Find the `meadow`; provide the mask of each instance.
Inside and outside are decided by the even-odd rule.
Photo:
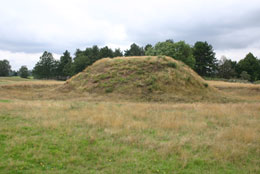
[[[64,93],[56,89],[65,82],[12,78],[0,78],[0,174],[22,174],[45,173],[49,174],[110,173],[143,173],[198,174],[202,173],[215,174],[255,174],[260,173],[260,85],[252,84],[232,83],[217,81],[207,81],[208,85],[216,88],[226,95],[236,99],[232,102],[216,102],[212,101],[198,102],[140,102],[112,100],[108,97],[103,97],[82,93]]]

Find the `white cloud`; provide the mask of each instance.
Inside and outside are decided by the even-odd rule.
[[[103,0],[22,0],[0,0],[0,49],[9,52],[4,51],[5,56],[0,57],[12,57],[12,63],[14,67],[23,60],[27,62],[26,57],[33,57],[32,55],[38,55],[46,50],[51,52],[60,54],[67,49],[73,53],[77,48],[83,49],[93,45],[119,47],[124,50],[133,42],[143,45],[150,43],[155,43],[166,39],[183,40],[191,44],[197,41],[207,41],[217,50],[217,53],[225,53],[229,55],[242,54],[234,57],[244,57],[244,50],[254,50],[258,55],[258,50],[254,49],[260,42],[260,4],[259,0],[251,0],[247,1],[241,0],[181,0],[141,0],[115,0],[111,1]],[[35,62],[33,58],[31,58],[31,62]]]
[[[33,69],[34,65],[38,62],[40,57],[43,54],[41,53],[30,53],[18,52],[14,53],[9,51],[0,50],[0,60],[4,60],[5,59],[9,61],[11,66],[12,70],[19,70],[20,67],[24,65],[25,65],[29,68],[27,69]],[[59,59],[60,55],[56,54],[53,54],[53,56],[55,59]]]
[[[249,52],[253,53],[256,57],[260,58],[260,49],[254,48],[244,48],[242,49],[232,49],[222,50],[218,50],[214,51],[216,52],[216,56],[219,60],[223,55],[225,56],[229,59],[231,59],[237,61],[241,60],[241,59],[245,58],[245,57]]]

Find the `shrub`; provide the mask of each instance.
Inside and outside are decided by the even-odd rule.
[[[177,68],[177,64],[174,62],[169,62],[168,61],[167,66],[173,68]]]
[[[113,88],[111,87],[107,88],[105,91],[106,93],[110,93],[113,92]]]
[[[245,71],[241,71],[243,72],[240,74],[241,79],[246,80],[250,80],[251,76]]]
[[[260,84],[260,80],[258,80],[253,83],[255,84]]]
[[[29,74],[29,71],[27,67],[26,66],[22,66],[19,71],[19,74],[21,78],[28,78]]]

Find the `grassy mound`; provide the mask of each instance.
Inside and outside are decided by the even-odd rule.
[[[195,101],[212,99],[212,98],[216,99],[220,93],[214,88],[210,86],[199,76],[191,69],[183,63],[166,56],[150,57],[145,56],[141,57],[120,57],[111,59],[107,58],[98,61],[91,66],[87,68],[82,72],[69,79],[62,88],[64,91],[74,91],[87,92],[92,94],[107,95],[112,98],[130,99],[146,101]]]

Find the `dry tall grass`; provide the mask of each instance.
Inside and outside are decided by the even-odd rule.
[[[260,86],[259,84],[241,83],[235,83],[219,81],[207,81],[208,84],[218,89],[227,94],[231,97],[233,96],[239,99],[241,99],[241,101],[245,101],[250,102],[254,101],[255,102],[260,101]]]
[[[260,157],[260,107],[259,103],[249,104],[242,103],[238,104],[208,104],[204,103],[188,104],[126,103],[103,102],[95,103],[97,102],[43,101],[27,101],[15,100],[10,103],[0,103],[0,112],[8,113],[11,115],[18,115],[22,118],[27,119],[34,120],[34,123],[45,130],[57,130],[62,129],[67,135],[80,134],[86,134],[86,132],[79,132],[75,129],[79,124],[93,127],[93,130],[87,134],[95,139],[96,134],[95,129],[104,129],[105,133],[112,137],[115,137],[117,142],[129,144],[156,151],[164,157],[171,155],[179,155],[184,162],[182,167],[185,167],[186,161],[196,156],[205,160],[210,160],[214,159],[222,163],[230,162],[237,164],[246,164],[252,154],[255,153]],[[250,170],[255,171],[259,171],[259,160],[253,160],[251,165],[255,168]],[[13,143],[24,141],[17,137]]]
[[[47,132],[60,132],[67,137],[71,137],[71,141],[76,138],[81,138],[86,136],[90,137],[90,142],[95,142],[100,135],[100,130],[103,130],[102,136],[106,139],[110,139],[116,144],[122,144],[140,149],[147,150],[160,154],[160,158],[165,159],[176,156],[181,162],[181,168],[186,169],[190,163],[191,159],[201,159],[204,161],[220,164],[222,166],[232,165],[239,169],[244,169],[249,173],[256,173],[260,171],[260,124],[260,95],[258,90],[259,86],[244,85],[238,84],[228,84],[221,82],[207,82],[211,85],[216,87],[230,95],[238,96],[243,102],[231,103],[156,103],[118,102],[101,102],[87,94],[83,95],[70,93],[66,94],[58,92],[55,88],[63,83],[57,82],[47,82],[43,81],[30,83],[31,87],[27,88],[22,84],[0,86],[0,115],[7,115],[9,119],[15,119],[19,118],[16,125],[12,129],[19,131],[25,127],[29,127],[33,124],[38,129],[42,131],[41,137],[45,138]],[[7,147],[7,151],[28,141],[28,137],[24,136],[16,136],[10,140]],[[71,146],[71,151],[75,154],[77,154],[78,145],[76,144]],[[6,130],[10,129],[9,124],[0,127],[0,132]],[[254,96],[244,95],[249,91],[253,91]],[[73,156],[70,160],[79,160],[77,156]],[[38,157],[44,155],[37,150]],[[9,102],[1,102],[1,99],[5,99]],[[113,144],[106,147],[113,149]],[[66,96],[62,99],[61,94]],[[25,155],[30,152],[24,151]],[[12,165],[17,162],[11,161]],[[50,96],[52,97],[44,97],[44,95]],[[224,87],[229,86],[228,90]],[[41,149],[43,145],[39,145]]]

